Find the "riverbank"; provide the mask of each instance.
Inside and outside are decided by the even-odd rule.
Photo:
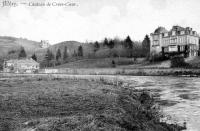
[[[77,69],[71,68],[51,69],[42,69],[38,72],[41,73],[46,73],[65,74],[82,75],[123,75],[140,76],[178,76],[200,76],[200,69],[196,69],[178,68],[144,68],[140,67],[142,68],[81,68]]]
[[[1,105],[0,112],[0,125],[2,130],[26,131],[27,130],[43,131],[52,130],[50,131],[58,130],[62,131],[69,130],[85,130],[89,131],[98,130],[120,130],[124,131],[128,130],[145,131],[172,131],[170,130],[178,131],[182,129],[180,126],[167,124],[159,121],[162,115],[155,103],[154,99],[144,92],[125,87],[122,82],[110,81],[106,79],[83,79],[75,78],[71,79],[52,77],[29,77],[17,77],[13,78],[7,77],[1,78],[0,83],[1,87],[0,88]]]
[[[121,75],[140,76],[196,76],[194,77],[200,76],[200,69],[194,69],[176,68],[137,68],[133,69],[125,68],[89,68],[81,68],[77,69],[69,68],[64,68],[60,69],[40,69],[38,73],[35,73],[39,75],[44,74],[59,74],[78,75]],[[15,75],[12,73],[0,73],[0,75],[7,75],[11,74]]]

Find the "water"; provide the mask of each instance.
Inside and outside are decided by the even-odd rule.
[[[127,80],[132,83],[132,86],[137,88],[138,89],[151,89],[151,91],[155,94],[160,97],[160,102],[164,113],[171,116],[171,120],[170,121],[176,122],[182,124],[185,122],[187,123],[187,131],[200,131],[200,78],[184,77],[170,77],[140,76],[129,77],[125,80]]]

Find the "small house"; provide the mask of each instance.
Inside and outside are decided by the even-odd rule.
[[[15,73],[34,73],[38,72],[39,68],[39,63],[34,60],[32,58],[30,59],[13,59],[5,61],[4,60],[3,69],[4,72]]]

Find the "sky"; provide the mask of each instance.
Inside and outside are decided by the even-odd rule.
[[[0,7],[0,36],[10,36],[26,38],[32,40],[38,41],[43,40],[49,40],[50,44],[54,44],[59,42],[73,40],[83,42],[90,41],[103,40],[105,37],[112,38],[118,37],[124,39],[128,34],[133,40],[142,41],[146,35],[152,33],[157,27],[162,26],[169,30],[170,30],[173,25],[179,25],[185,27],[190,26],[200,34],[200,0],[31,0],[13,0],[10,2],[15,2],[19,5],[15,7],[8,6],[4,7]],[[32,1],[42,3],[42,2],[49,3],[75,3],[74,6],[34,6],[23,5],[18,3],[24,2],[28,3],[34,2]],[[0,0],[0,6],[3,6],[3,0]]]

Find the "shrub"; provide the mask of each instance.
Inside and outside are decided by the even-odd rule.
[[[135,64],[136,63],[136,59],[138,58],[131,59],[127,58],[129,59],[120,59],[115,63],[118,65],[126,65]]]
[[[112,67],[116,67],[116,64],[114,60],[112,60]]]
[[[0,62],[0,70],[3,70],[3,66]]]
[[[172,68],[179,67],[189,67],[189,64],[185,62],[184,57],[182,56],[174,56],[171,60],[171,66]]]
[[[164,55],[163,57],[161,53],[157,54],[151,54],[148,59],[151,61],[149,62],[156,62],[163,61],[167,59]]]
[[[3,63],[4,63],[3,59],[0,58],[0,70],[4,69],[3,68]]]
[[[3,131],[10,131],[11,129],[11,123],[5,120],[1,119],[0,120],[0,130]]]

